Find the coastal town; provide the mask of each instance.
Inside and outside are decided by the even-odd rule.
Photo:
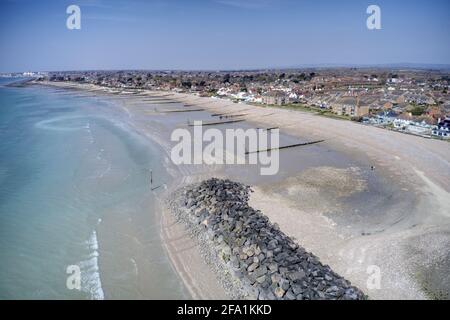
[[[450,139],[450,72],[435,70],[391,69],[369,68],[365,69],[349,68],[335,68],[331,69],[256,70],[249,71],[99,71],[36,73],[28,72],[21,76],[31,76],[38,79],[54,81],[67,81],[94,84],[110,88],[159,90],[194,94],[199,96],[230,100],[236,103],[245,103],[260,106],[268,106],[293,109],[329,117],[355,121],[368,125],[429,138]]]

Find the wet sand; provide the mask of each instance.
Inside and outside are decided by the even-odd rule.
[[[189,291],[193,299],[205,299],[222,300],[228,298],[212,270],[205,265],[204,261],[200,258],[201,253],[196,242],[191,237],[183,225],[176,222],[171,212],[170,213],[164,204],[160,204],[161,212],[161,235],[168,254],[176,270],[182,279],[185,285]]]
[[[367,293],[371,299],[409,299],[448,298],[450,285],[445,271],[449,265],[450,235],[450,163],[450,148],[447,142],[421,138],[346,121],[331,119],[303,112],[253,106],[184,94],[155,92],[146,92],[141,95],[125,94],[114,94],[113,98],[123,104],[138,131],[159,143],[169,156],[171,145],[169,139],[172,130],[196,119],[211,120],[207,112],[163,113],[159,110],[179,109],[183,104],[210,112],[245,113],[245,122],[221,127],[280,127],[285,142],[299,139],[303,141],[326,140],[319,145],[280,152],[281,161],[279,174],[271,177],[259,176],[257,168],[245,166],[174,166],[167,160],[167,169],[175,178],[166,192],[158,192],[161,199],[169,195],[171,189],[212,176],[225,177],[256,186],[250,202],[253,207],[261,210],[287,234],[296,238],[299,243]],[[162,235],[172,262],[195,298],[218,298],[224,296],[211,273],[181,226],[173,224],[169,214],[162,212]],[[380,289],[367,287],[372,266],[379,268],[381,277]],[[55,84],[67,88],[81,88],[85,90],[99,90],[94,86],[64,84]],[[163,100],[170,99],[181,104],[157,104]],[[101,89],[94,94],[113,95]]]

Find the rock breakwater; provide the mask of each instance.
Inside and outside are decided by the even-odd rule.
[[[251,188],[240,183],[213,178],[181,189],[174,193],[167,203],[177,220],[184,223],[199,245],[203,257],[207,263],[215,272],[229,296],[236,299],[279,299],[288,300],[333,299],[359,300],[365,298],[364,293],[338,274],[332,271],[330,267],[321,263],[318,258],[301,247],[279,229],[278,224],[272,224],[266,216],[248,205]]]

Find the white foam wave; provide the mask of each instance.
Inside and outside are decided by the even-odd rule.
[[[89,251],[88,259],[85,260],[79,263],[81,270],[81,290],[90,294],[92,300],[104,300],[104,294],[101,282],[98,260],[99,254],[98,250],[99,248],[96,231],[94,229],[90,237],[86,242],[87,248]],[[100,223],[101,219],[97,222]]]
[[[89,124],[70,125],[70,120],[86,120],[86,117],[70,117],[64,116],[66,117],[57,117],[50,119],[40,121],[35,124],[36,127],[41,129],[66,132],[90,129]]]

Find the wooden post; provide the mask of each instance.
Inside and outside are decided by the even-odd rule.
[[[152,187],[153,182],[153,178],[152,171],[150,168],[150,183]]]

